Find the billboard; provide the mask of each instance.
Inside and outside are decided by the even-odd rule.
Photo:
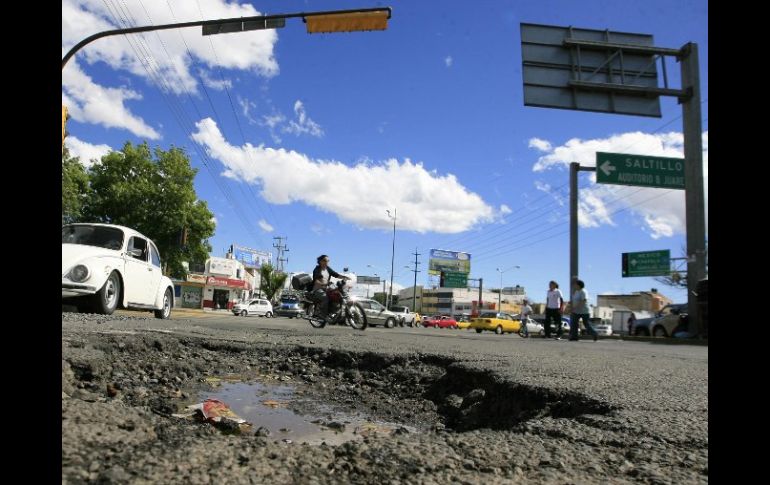
[[[253,249],[233,244],[232,247],[232,251],[234,259],[239,261],[247,268],[258,268],[267,263],[271,263],[272,259],[272,254],[268,252]]]
[[[428,273],[432,275],[438,275],[443,271],[455,272],[468,274],[470,271],[470,263],[471,257],[470,253],[437,249],[430,249],[430,256]]]

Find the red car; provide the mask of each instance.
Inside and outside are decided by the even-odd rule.
[[[448,316],[437,316],[439,315],[428,318],[422,322],[423,327],[446,328],[450,328],[457,329],[458,327],[457,321],[452,318]]]

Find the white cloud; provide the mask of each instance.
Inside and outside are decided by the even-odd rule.
[[[596,184],[580,190],[579,211],[579,224],[584,227],[595,227],[603,225],[614,225],[612,217],[615,212],[628,209],[653,239],[685,233],[685,206],[684,191],[663,189]],[[683,137],[681,133],[674,132],[658,134],[631,132],[594,140],[571,139],[561,146],[553,147],[550,142],[536,138],[530,139],[529,146],[545,154],[539,157],[532,170],[537,172],[555,167],[568,167],[571,162],[578,162],[583,166],[595,166],[597,151],[615,153],[643,154],[679,158],[683,157]],[[703,133],[704,188],[707,225],[708,217],[708,132]],[[542,184],[537,187],[546,192],[550,191],[548,186]]]
[[[294,106],[294,111],[296,116],[296,120],[291,120],[288,125],[281,130],[284,132],[291,133],[298,136],[304,133],[317,137],[322,137],[324,133],[322,128],[315,122],[307,116],[303,103],[297,99]]]
[[[351,167],[335,161],[314,160],[299,152],[250,145],[234,146],[225,139],[214,121],[207,117],[196,124],[197,130],[191,137],[205,146],[208,153],[225,164],[226,170],[223,175],[261,186],[261,194],[269,203],[280,204],[300,202],[337,215],[340,220],[368,228],[389,229],[393,223],[384,212],[386,208],[398,208],[398,228],[418,232],[455,233],[465,231],[477,224],[489,222],[499,218],[500,212],[486,204],[479,195],[462,186],[453,174],[441,175],[407,159],[402,162],[391,159],[380,164],[360,163]]]
[[[264,232],[273,232],[274,228],[268,222],[263,219],[257,222],[260,227]]]
[[[327,228],[326,229],[323,225],[317,224],[313,224],[310,226],[310,230],[317,235],[322,236],[320,235],[329,234],[332,232]]]
[[[141,99],[142,95],[133,89],[100,86],[81,70],[83,66],[103,62],[113,69],[127,71],[144,79],[164,92],[179,94],[198,92],[197,81],[191,72],[193,59],[209,68],[218,67],[248,71],[267,77],[276,76],[279,70],[273,51],[278,36],[275,30],[252,31],[247,35],[236,33],[201,37],[198,27],[194,29],[179,29],[101,38],[81,49],[62,71],[63,98],[76,105],[72,115],[78,121],[125,129],[140,137],[159,139],[160,135],[126,107],[123,101]],[[138,0],[123,0],[117,9],[116,4],[99,0],[62,0],[62,55],[78,42],[97,32],[132,26],[173,23],[198,20],[260,15],[251,4],[225,0],[201,0],[194,2],[183,0],[170,0],[166,2],[142,2]],[[231,82],[211,79],[209,75],[201,71],[203,82],[214,89],[220,89]]]
[[[537,138],[534,138],[529,141],[529,148],[534,148],[542,152],[546,152],[551,150],[551,145],[548,141]]]
[[[237,101],[242,111],[243,116],[252,124],[257,124],[257,121],[253,119],[250,113],[252,109],[256,108],[256,103],[252,102],[247,99],[237,95]]]
[[[220,78],[216,79],[212,77],[208,70],[200,69],[199,68],[198,73],[205,86],[213,89],[221,91],[232,88],[232,81],[228,79],[224,79]]]
[[[68,136],[65,140],[65,144],[73,157],[79,157],[81,164],[88,168],[94,164],[94,162],[100,162],[103,155],[105,155],[113,150],[111,147],[105,144],[95,145],[85,142],[73,136]]]
[[[126,101],[143,99],[140,93],[127,88],[107,88],[94,83],[90,76],[81,71],[77,63],[71,61],[67,68],[62,73],[62,84],[64,89],[62,95],[62,103],[66,106],[71,117],[79,122],[86,123],[100,124],[109,128],[119,128],[127,130],[139,137],[153,139],[160,139],[160,134],[140,118],[131,113],[125,104]]]
[[[280,113],[275,113],[271,115],[263,115],[262,120],[259,124],[263,126],[267,126],[269,129],[272,140],[273,139],[274,143],[278,144],[282,142],[281,138],[277,132],[277,128],[287,119],[284,115]]]
[[[147,73],[144,53],[148,51],[152,56],[149,63],[153,71],[159,73],[166,79],[168,88],[175,93],[195,92],[197,83],[190,72],[191,55],[204,65],[251,71],[267,77],[276,75],[279,68],[272,52],[278,36],[276,30],[262,30],[250,32],[246,35],[236,33],[207,36],[200,35],[200,27],[193,29],[176,29],[124,36],[116,36],[100,39],[77,53],[90,64],[102,60],[114,69],[127,70],[155,85],[158,81]],[[111,3],[100,0],[62,0],[62,49],[67,49],[91,34],[109,29],[210,19],[253,16],[261,14],[248,3],[240,4],[223,0],[201,0],[197,2],[174,0],[167,2],[142,2],[138,0],[123,0],[117,13]],[[138,56],[133,47],[140,51]],[[124,25],[126,19],[131,25]],[[120,20],[115,20],[115,12]]]
[[[446,58],[445,56],[444,62],[447,68],[451,67],[453,64],[453,59],[451,56],[447,56]]]

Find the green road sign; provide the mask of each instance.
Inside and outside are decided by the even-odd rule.
[[[659,251],[638,252],[630,253],[622,253],[622,277],[628,277],[653,276],[663,276],[671,273],[670,266],[670,250],[661,250]]]
[[[640,186],[674,189],[685,189],[684,174],[684,159],[653,156],[624,154],[600,152],[596,152],[596,165],[597,183]]]
[[[457,272],[453,272],[446,271],[444,274],[444,282],[443,287],[450,288],[467,288],[467,273]]]

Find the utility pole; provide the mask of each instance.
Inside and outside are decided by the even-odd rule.
[[[397,210],[394,208],[393,214],[391,217],[390,211],[386,210],[388,217],[393,219],[393,228],[392,249],[391,272],[391,278],[388,299],[386,304],[386,308],[389,309],[392,302],[392,296],[394,272],[394,263],[395,245],[396,223]]]
[[[414,254],[415,256],[414,266],[414,270],[412,270],[414,273],[413,297],[413,306],[412,311],[415,312],[416,310],[416,289],[417,273],[420,272],[417,268],[417,267],[420,263],[417,257],[421,254],[417,252],[417,247]]]
[[[275,242],[272,246],[278,250],[276,262],[276,270],[279,272],[284,272],[284,262],[288,263],[288,258],[284,258],[284,253],[289,251],[288,247],[282,243],[284,242],[282,241],[287,240],[287,237],[278,236],[273,238],[274,240],[278,240],[277,245]]]
[[[483,302],[482,300],[483,282],[483,278],[467,278],[468,281],[478,281],[479,283],[479,292],[478,307],[478,311],[480,315],[482,307]]]

